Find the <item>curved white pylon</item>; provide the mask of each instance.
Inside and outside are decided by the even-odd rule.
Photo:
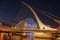
[[[56,29],[46,26],[48,25],[43,24],[43,23],[40,18],[39,18],[37,14],[32,7],[24,2],[22,2],[23,5],[27,7],[27,8],[31,10],[31,11],[35,17],[38,24],[41,30],[45,29],[46,30],[56,30]]]

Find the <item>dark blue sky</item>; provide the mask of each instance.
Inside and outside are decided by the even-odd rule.
[[[60,17],[60,2],[59,4],[60,1],[56,0],[0,0],[0,21],[5,22],[5,23],[9,22],[9,23],[13,21],[16,17],[19,12],[21,5],[21,1],[23,1],[36,8],[40,8],[46,11],[51,13],[52,14],[57,16]],[[39,15],[40,17],[40,13],[38,13]],[[21,13],[20,12],[20,14],[21,14]]]

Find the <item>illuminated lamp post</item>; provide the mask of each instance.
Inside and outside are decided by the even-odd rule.
[[[0,33],[0,40],[4,40],[4,33]],[[2,30],[2,26],[3,26],[1,22],[0,23],[0,30]]]

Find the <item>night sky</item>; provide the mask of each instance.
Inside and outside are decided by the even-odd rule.
[[[14,20],[17,18],[19,11],[22,4],[21,4],[21,1],[23,1],[29,4],[29,5],[31,5],[32,7],[34,7],[34,8],[39,8],[44,10],[60,18],[60,1],[59,0],[0,0],[0,21],[2,21],[3,23],[10,23],[10,24],[13,23]],[[38,12],[39,17],[41,16],[40,13]],[[45,19],[41,17],[42,19]],[[47,19],[46,20],[47,21]],[[50,24],[52,23],[52,22]],[[21,13],[20,13],[21,14]],[[44,20],[43,20],[44,21]],[[48,23],[48,22],[47,22]]]

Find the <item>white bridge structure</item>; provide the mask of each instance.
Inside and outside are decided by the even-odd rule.
[[[27,3],[23,2],[22,3],[23,5],[31,11],[35,18],[40,28],[40,30],[52,30],[56,31],[57,29],[49,27],[49,26],[44,24],[38,16],[34,9],[29,5]],[[25,20],[24,22],[20,22],[16,25],[14,26],[19,26],[24,25]]]
[[[51,33],[53,31],[57,31],[57,29],[50,27],[49,26],[44,24],[38,16],[36,12],[31,6],[26,3],[22,1],[22,5],[23,5],[31,11],[35,18],[40,28],[39,30],[43,30],[41,31],[45,30],[43,31],[47,30],[50,31],[51,30],[51,32],[39,32],[34,32],[34,35],[38,37],[42,37],[45,38],[43,37],[48,38],[50,38],[54,35]],[[20,21],[19,23],[14,26],[19,27],[25,28],[24,27],[25,23],[27,22],[25,21]],[[41,11],[41,13],[42,13],[42,12]]]

